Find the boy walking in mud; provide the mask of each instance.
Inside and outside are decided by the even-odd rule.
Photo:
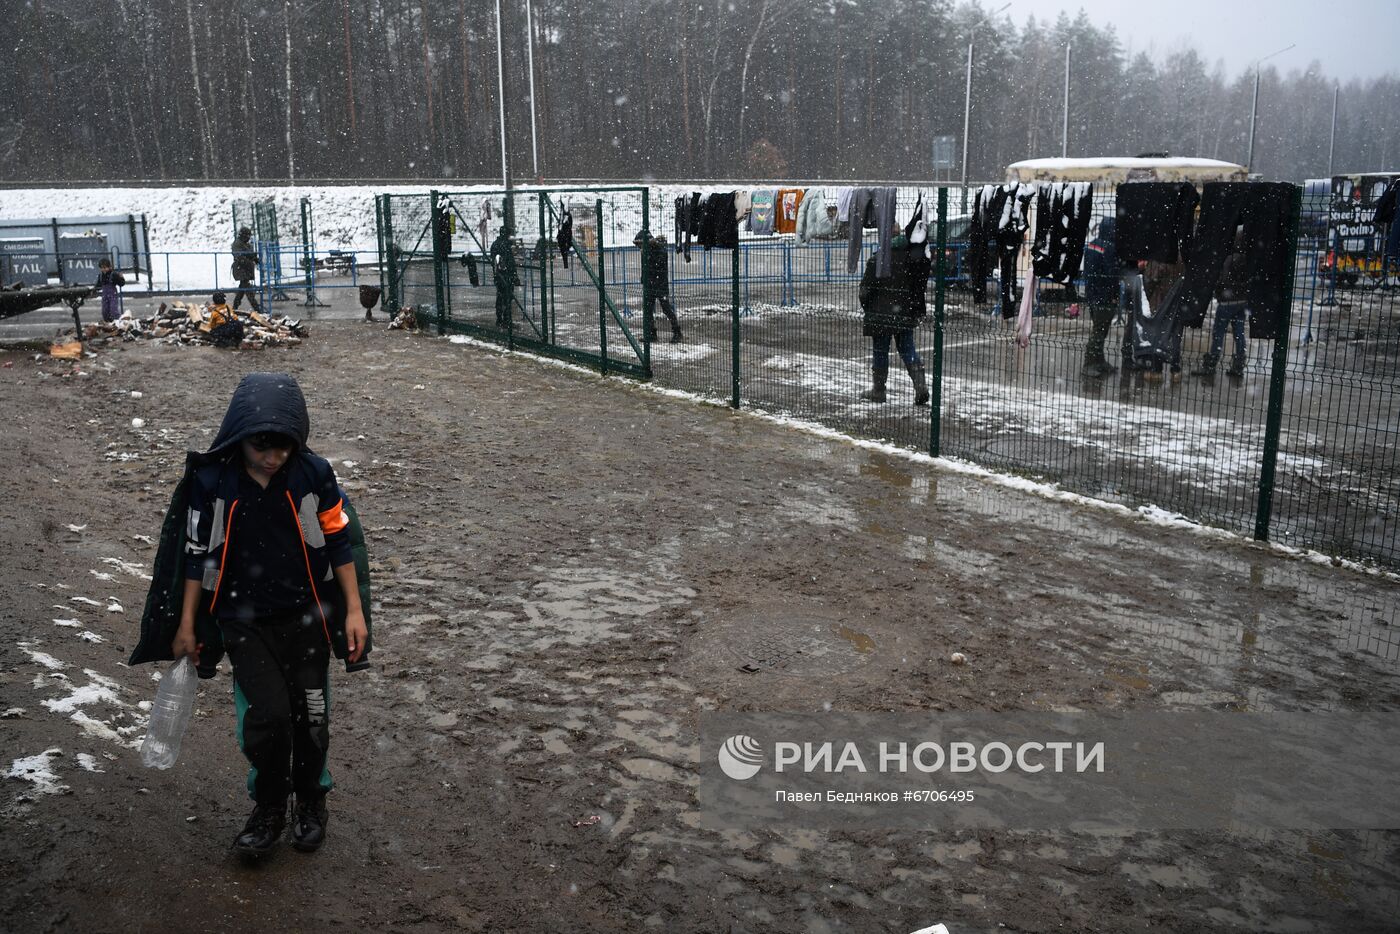
[[[329,462],[308,450],[309,414],[297,380],[287,374],[257,373],[242,378],[210,450],[193,456],[185,478],[188,488],[183,588],[178,627],[169,648],[174,658],[193,656],[204,676],[212,675],[217,653],[211,643],[222,642],[232,662],[239,743],[251,767],[247,785],[256,805],[232,848],[243,855],[261,856],[275,848],[283,834],[290,794],[295,796],[291,835],[295,849],[313,852],[325,841],[330,775],[326,768],[329,739],[328,668],[331,653],[346,659],[347,671],[368,667],[369,635],[351,540],[360,531]],[[160,558],[153,587],[160,586]]]

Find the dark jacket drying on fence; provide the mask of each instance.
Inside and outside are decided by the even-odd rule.
[[[1070,300],[1074,300],[1074,280],[1079,272],[1084,253],[1085,240],[1092,211],[1093,186],[1086,182],[1067,183],[1040,183],[1037,190],[1036,231],[1033,251],[1034,274],[1069,286]]]
[[[1288,183],[1208,183],[1203,186],[1200,222],[1187,258],[1185,278],[1177,297],[1180,307],[1174,309],[1186,326],[1199,327],[1221,275],[1227,257],[1234,251],[1236,228],[1242,226],[1245,263],[1243,298],[1249,306],[1251,336],[1269,341],[1285,333],[1290,314],[1289,234],[1294,186]]]
[[[860,285],[859,298],[863,314],[863,334],[872,337],[891,335],[914,328],[926,312],[925,293],[929,266],[922,245],[910,250],[906,237],[900,235],[892,238],[889,275],[882,277],[878,275],[878,256],[872,255],[867,261]]]
[[[1027,214],[1030,200],[1037,193],[1034,184],[1012,184],[998,186],[985,185],[975,195],[973,213],[969,230],[969,270],[976,302],[986,302],[986,281],[995,255],[1000,271],[1000,289],[1001,311],[1003,318],[1014,318],[1017,312],[1013,291],[1016,275],[1016,260],[1028,225]]]
[[[1190,183],[1132,182],[1118,186],[1116,193],[1117,247],[1119,257],[1125,261],[1153,260],[1170,263],[1176,262],[1189,252],[1194,226],[1195,208],[1201,202],[1195,188]]]
[[[562,262],[563,268],[569,268],[569,258],[573,243],[573,221],[572,214],[567,208],[563,208],[560,219],[556,239]]]
[[[701,218],[699,228],[699,243],[705,248],[738,249],[738,226],[735,211],[735,192],[711,193],[700,205]]]

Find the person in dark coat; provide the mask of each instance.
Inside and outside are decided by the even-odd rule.
[[[1116,220],[1109,216],[1101,221],[1096,237],[1086,245],[1084,256],[1085,298],[1091,323],[1091,332],[1086,345],[1082,372],[1084,376],[1101,377],[1113,374],[1117,370],[1106,361],[1105,345],[1111,326],[1120,306],[1120,282],[1121,272],[1116,250]]]
[[[1233,332],[1233,348],[1232,361],[1227,371],[1228,376],[1238,378],[1243,376],[1246,357],[1246,324],[1247,316],[1246,291],[1248,287],[1248,263],[1244,250],[1243,228],[1237,228],[1233,251],[1226,257],[1215,293],[1217,302],[1209,352],[1205,356],[1199,369],[1193,371],[1193,375],[1213,377],[1223,353],[1226,330]]]
[[[915,347],[913,329],[926,312],[925,288],[927,280],[914,269],[915,254],[921,257],[926,253],[920,244],[911,249],[905,234],[897,228],[890,247],[890,276],[877,278],[877,257],[873,255],[868,259],[861,281],[859,297],[863,315],[863,333],[872,339],[872,389],[860,394],[863,400],[878,403],[885,403],[889,363],[889,346],[892,338],[915,388],[915,405],[927,405],[930,398],[924,367]]]
[[[293,376],[279,373],[253,373],[238,384],[213,444],[188,475],[184,576],[178,628],[169,649],[171,657],[191,656],[203,672],[199,616],[212,616],[232,665],[240,745],[251,767],[247,785],[256,805],[233,848],[242,855],[261,857],[281,842],[289,795],[296,795],[291,844],[302,852],[318,849],[325,838],[330,775],[326,768],[329,739],[329,657],[344,650],[348,667],[360,664],[369,648],[368,618],[362,601],[347,504],[330,463],[307,449],[310,421],[304,394]]]
[[[670,343],[682,341],[682,334],[677,315],[669,296],[669,264],[665,237],[657,236],[650,239],[646,259],[646,267],[644,273],[646,300],[643,315],[646,341],[657,341],[654,317],[655,304],[659,301],[661,308],[671,327]],[[640,231],[634,239],[634,244],[641,250],[646,234]]]
[[[252,230],[245,226],[238,231],[238,236],[233,242],[231,249],[233,260],[231,271],[232,276],[238,283],[232,308],[236,310],[246,296],[254,312],[261,312],[252,283],[259,263],[257,253],[252,243]]]
[[[497,328],[509,329],[511,322],[514,291],[518,276],[512,241],[514,230],[510,224],[503,224],[489,251],[489,257],[493,267],[496,292],[495,314]]]

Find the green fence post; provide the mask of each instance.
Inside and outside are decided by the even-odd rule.
[[[314,279],[314,257],[311,234],[311,214],[310,201],[308,197],[302,197],[300,201],[302,256],[302,261],[305,273],[305,305],[312,308],[318,304],[315,294]]]
[[[740,407],[741,401],[740,307],[740,290],[739,281],[740,251],[737,243],[731,254],[731,406],[736,409]]]
[[[642,365],[645,378],[652,379],[650,336],[654,328],[652,317],[652,301],[649,271],[649,264],[651,260],[651,247],[649,227],[649,189],[642,188],[642,234],[643,238],[641,252],[641,299],[643,315]],[[666,259],[663,251],[662,262]]]
[[[552,256],[547,235],[546,208],[545,200],[548,196],[546,192],[542,191],[537,194],[539,222],[539,237],[537,249],[539,261],[539,273],[538,286],[540,294],[540,337],[548,343],[549,328],[548,321],[548,303],[550,271],[552,266]]]
[[[1288,272],[1283,294],[1283,307],[1287,309],[1280,333],[1275,337],[1272,355],[1269,399],[1259,485],[1259,493],[1254,538],[1260,542],[1269,540],[1276,466],[1279,447],[1286,375],[1288,344],[1290,334],[1298,235],[1302,202],[1300,186],[1293,186],[1291,202],[1286,268]]]
[[[606,257],[604,243],[603,202],[600,197],[595,203],[595,227],[597,235],[598,262],[597,275],[599,303],[600,343],[600,369],[603,375],[607,375],[608,367],[606,323],[605,270]]]
[[[430,212],[431,234],[437,325],[439,336],[446,334],[445,322],[446,318],[446,291],[443,279],[443,271],[447,260],[441,236],[443,214],[439,203],[440,193],[435,189],[430,191]]]
[[[140,271],[140,255],[136,239],[135,220],[133,215],[128,214],[127,218],[129,234],[132,247],[131,251],[134,259],[134,281],[139,283]]]
[[[149,237],[149,231],[146,214],[144,212],[141,216],[143,246],[146,259],[146,265],[148,280],[148,291],[154,290],[153,275],[153,263],[151,256]]]
[[[935,288],[934,319],[934,338],[931,381],[929,454],[934,457],[941,457],[941,402],[946,286],[947,187],[939,187],[937,198]]]
[[[384,229],[384,270],[387,277],[387,290],[385,301],[386,313],[395,318],[401,309],[400,286],[398,272],[397,245],[393,235],[392,196],[387,194],[383,196],[382,222]]]

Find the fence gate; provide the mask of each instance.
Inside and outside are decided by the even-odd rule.
[[[651,349],[643,323],[649,289],[641,272],[651,244],[634,245],[636,234],[651,224],[646,187],[608,187],[509,191],[432,192],[408,195],[384,194],[375,199],[384,305],[391,315],[410,307],[423,327],[467,335],[640,378],[649,378]],[[507,223],[513,225],[512,250],[517,273],[513,285],[500,276],[491,256],[491,248]],[[558,232],[567,224],[572,230],[571,240],[561,244]]]

